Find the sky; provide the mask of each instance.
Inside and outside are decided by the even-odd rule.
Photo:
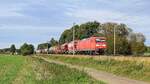
[[[135,33],[136,32],[140,32],[142,33],[146,36],[146,40],[145,44],[150,46],[150,27],[149,29],[150,23],[150,9],[149,11],[150,5],[150,0],[1,0],[0,3],[0,48],[4,48],[8,47],[12,44],[15,44],[18,48],[24,43],[31,43],[37,46],[37,44],[49,41],[52,37],[59,39],[60,36],[62,32],[66,29],[70,28],[73,24],[74,23],[79,24],[84,23],[90,21],[98,21],[102,23],[109,22],[125,23],[128,27],[133,29]]]

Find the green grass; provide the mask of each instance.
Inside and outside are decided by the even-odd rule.
[[[102,59],[104,60],[100,59],[98,60],[91,58],[93,57],[89,58],[77,58],[71,57],[55,56],[50,56],[47,58],[51,59],[65,62],[67,63],[71,63],[71,64],[83,66],[98,69],[96,70],[100,70],[112,73],[118,75],[131,78],[134,79],[150,82],[150,65],[149,63],[139,62],[137,61],[139,60],[135,61],[122,61],[111,59]]]
[[[52,63],[45,62],[44,60],[32,57],[14,56],[0,55],[0,84],[104,84],[103,82],[99,81],[96,80],[92,78],[82,71],[81,71],[74,69],[69,68],[66,66],[56,64]]]
[[[13,78],[14,80],[16,76],[18,71],[21,69],[24,62],[24,58],[23,57],[19,57],[18,59],[18,57],[6,56],[0,56],[0,84],[10,84],[11,82],[12,80],[13,82]]]

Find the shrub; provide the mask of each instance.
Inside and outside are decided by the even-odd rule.
[[[28,44],[26,43],[22,45],[20,49],[22,55],[24,56],[34,54],[34,46],[32,44]]]

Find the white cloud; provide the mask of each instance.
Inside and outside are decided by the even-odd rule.
[[[138,16],[130,15],[116,11],[106,10],[102,10],[86,9],[74,9],[74,10],[66,12],[66,15],[76,18],[78,18],[86,20],[97,20],[101,22],[110,22],[108,21],[123,22],[133,24],[139,24],[137,23],[142,24],[149,24],[150,20],[150,17],[148,16]]]
[[[0,13],[0,17],[12,17],[16,16],[17,18],[17,16],[21,17],[19,16],[23,17],[25,15],[19,11],[22,11],[27,8],[28,8],[33,5],[46,5],[47,4],[47,0],[37,0],[39,1],[32,0],[34,1],[28,0],[20,0],[22,1],[15,0],[12,2],[11,0],[8,0],[4,1],[0,1],[1,3],[0,4],[0,8],[1,12]]]

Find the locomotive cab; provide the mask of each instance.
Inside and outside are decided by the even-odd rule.
[[[106,39],[102,38],[104,39],[98,38],[96,38],[96,48],[104,48],[105,50],[106,46]]]
[[[96,52],[100,54],[103,54],[105,51],[107,47],[106,40],[106,38],[97,38],[95,39],[96,43]]]

